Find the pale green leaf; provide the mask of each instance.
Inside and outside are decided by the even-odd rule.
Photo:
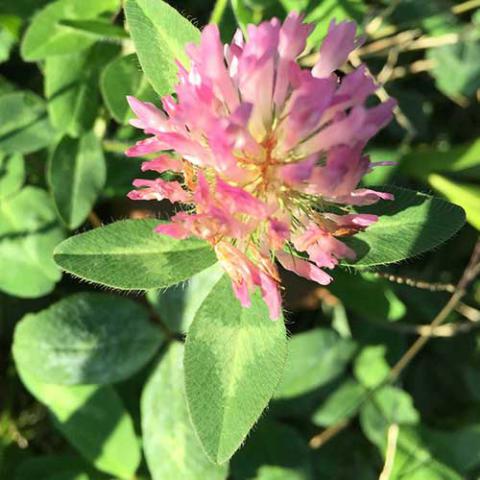
[[[181,479],[198,480],[224,480],[228,474],[227,465],[219,466],[212,463],[206,456],[192,427],[188,413],[184,389],[184,377],[183,362],[184,350],[183,345],[177,342],[172,342],[146,385],[142,395],[141,405],[143,438],[145,455],[153,480],[177,480]]]
[[[120,0],[59,0],[49,4],[38,13],[30,24],[24,36],[21,46],[21,55],[25,61],[37,61],[53,55],[62,55],[81,51],[90,47],[98,39],[90,34],[61,25],[61,20],[86,20],[93,19],[104,12],[117,10]]]
[[[110,112],[116,121],[123,124],[127,123],[129,119],[134,117],[126,100],[127,95],[131,95],[143,101],[154,101],[158,97],[153,91],[142,72],[136,55],[132,54],[126,56],[117,58],[108,64],[103,71],[101,77],[101,89],[104,100]]]
[[[52,258],[53,249],[64,237],[64,232],[58,224],[55,211],[48,194],[44,191],[34,187],[26,187],[18,193],[0,201],[0,272],[0,290],[10,294],[25,298],[39,297],[51,292],[61,275]]]
[[[435,64],[431,73],[435,79],[437,88],[446,95],[454,96],[458,95],[473,96],[480,86],[480,43],[477,41],[467,41],[463,42],[458,42],[452,45],[446,45],[427,50],[427,59]],[[455,72],[454,76],[451,72]]]
[[[466,145],[454,146],[445,150],[441,150],[437,148],[418,148],[401,157],[400,163],[403,170],[422,179],[430,173],[435,172],[445,172],[443,171],[458,172],[480,166],[480,138],[474,142]]]
[[[362,407],[360,413],[360,422],[364,433],[371,441],[381,448],[386,445],[388,432],[389,427],[393,424],[400,425],[400,428],[405,425],[414,425],[418,423],[420,418],[418,413],[414,406],[412,397],[406,392],[396,387],[390,386],[385,386],[376,392]]]
[[[356,379],[364,386],[372,388],[376,387],[386,380],[390,372],[390,367],[386,359],[386,349],[385,345],[376,345],[372,346],[365,346],[355,360],[354,371]]]
[[[288,358],[286,368],[280,385],[275,394],[275,399],[286,399],[302,395],[310,392],[321,386],[326,384],[341,374],[352,357],[356,348],[354,342],[348,339],[340,338],[334,331],[330,330],[317,328],[294,336],[288,341]]]
[[[465,210],[467,221],[478,230],[480,230],[480,186],[473,184],[453,181],[447,178],[437,174],[432,174],[427,177],[427,180],[431,186],[451,201],[456,203],[462,207]]]
[[[253,295],[251,308],[243,308],[233,293],[230,279],[225,275],[212,290],[198,311],[188,333],[185,354],[185,374],[187,401],[195,429],[208,456],[218,464],[228,460],[238,448],[268,403],[281,378],[286,357],[286,340],[283,319],[274,322],[269,319],[268,310],[258,291]]]
[[[85,220],[92,208],[105,183],[106,175],[106,167],[101,145],[94,133],[90,132],[77,139],[65,137],[59,142],[49,159],[48,174],[48,179],[55,204],[61,218],[69,228],[74,229],[80,226]]]
[[[49,121],[46,110],[46,106],[43,100],[36,95],[30,92],[14,92],[0,96],[0,151],[8,153],[30,153],[45,147],[52,143],[55,138],[55,132]]]
[[[118,46],[111,44],[97,44],[86,50],[65,55],[59,55],[48,57],[45,63],[45,93],[48,100],[48,111],[51,122],[58,131],[76,137],[91,129],[98,113],[100,96],[98,86],[100,73],[105,64],[118,52]]]
[[[358,409],[362,402],[366,397],[367,390],[360,384],[351,379],[345,381],[331,394],[327,398],[317,410],[313,413],[312,422],[316,425],[326,427],[336,424],[352,417],[357,413]]]
[[[216,284],[224,272],[220,265],[217,263],[192,277],[187,283],[174,286],[166,290],[156,290],[148,292],[147,297],[155,308],[162,319],[171,330],[178,333],[187,333],[196,313],[205,299]]]
[[[351,267],[369,267],[397,262],[421,254],[438,246],[453,236],[465,224],[465,214],[462,208],[436,197],[402,188],[389,186],[390,187],[375,187],[376,190],[386,191],[394,194],[394,201],[381,201],[373,206],[358,208],[358,212],[379,215],[378,222],[345,241],[357,252],[357,259],[351,263]]]
[[[193,238],[178,240],[154,232],[154,227],[160,223],[155,220],[125,220],[92,230],[70,238],[58,245],[54,253],[54,259],[62,269],[80,278],[118,289],[130,289],[145,290],[171,286],[187,279],[216,262],[216,255],[207,243]]]
[[[18,154],[8,156],[0,152],[0,199],[7,198],[18,191],[22,187],[25,180],[25,163],[23,157]]]
[[[315,7],[306,15],[305,22],[312,23],[316,26],[308,39],[307,44],[308,48],[314,48],[319,46],[327,33],[330,22],[334,19],[338,22],[346,20],[355,20],[359,25],[366,11],[366,6],[364,0],[323,0],[323,1],[315,3]]]
[[[161,333],[150,322],[147,310],[134,301],[121,297],[97,293],[79,293],[65,298],[42,311],[26,315],[16,327],[13,350],[17,362],[22,364],[22,369],[40,381],[64,385],[113,383],[127,378],[144,366],[157,351],[161,343]]]
[[[177,68],[175,60],[181,61],[183,65],[188,65],[188,59],[185,53],[186,44],[199,41],[200,33],[198,29],[172,7],[162,0],[126,0],[125,9],[128,25],[143,71],[158,94],[163,95],[171,93],[174,85],[177,81]]]
[[[53,416],[57,428],[79,452],[97,468],[126,480],[131,479],[139,465],[141,457],[139,444],[134,431],[132,419],[126,410],[121,400],[113,388],[108,386],[99,387],[94,385],[72,386],[64,386],[42,383],[26,373],[23,369],[22,363],[16,363],[23,382],[31,393],[42,403],[47,407]]]

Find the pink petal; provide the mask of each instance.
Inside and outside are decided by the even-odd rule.
[[[333,278],[315,265],[305,260],[282,251],[277,251],[276,256],[282,266],[286,269],[293,272],[302,277],[316,282],[322,285],[326,285],[330,283]]]
[[[156,227],[155,230],[157,233],[167,235],[179,239],[184,239],[190,237],[190,232],[183,227],[182,225],[174,223],[168,224],[161,224]]]
[[[278,283],[268,275],[261,271],[260,272],[260,287],[262,292],[262,296],[269,310],[271,320],[277,320],[281,317],[282,309],[282,301],[279,288]]]
[[[181,160],[165,155],[146,162],[143,162],[141,168],[142,171],[155,171],[161,173],[168,171],[181,172],[183,169],[183,165]]]
[[[334,198],[334,202],[342,204],[347,204],[361,206],[365,206],[373,204],[381,200],[394,200],[394,196],[392,194],[384,192],[379,192],[364,188],[353,191],[350,195],[347,195]]]
[[[133,126],[147,130],[161,130],[165,124],[166,120],[165,114],[154,105],[148,102],[143,102],[132,96],[127,96],[127,100],[131,108],[139,119],[130,122]]]
[[[144,189],[135,191],[129,192],[128,197],[133,200],[159,200],[168,199],[173,203],[178,202],[187,203],[192,200],[190,193],[184,190],[179,182],[175,181],[166,181],[162,179],[151,180],[141,179],[135,179],[133,185],[138,188],[145,187]]]
[[[330,24],[327,36],[324,40],[320,49],[320,59],[312,70],[312,74],[317,78],[327,77],[335,70],[341,67],[346,61],[350,53],[357,47],[358,43],[355,38],[356,30],[356,26],[354,22],[341,22],[337,25],[334,19]]]

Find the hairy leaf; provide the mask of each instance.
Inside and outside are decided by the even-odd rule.
[[[175,480],[179,479],[200,480],[224,480],[228,474],[228,466],[217,466],[208,459],[202,449],[190,421],[184,392],[183,345],[173,341],[150,378],[143,392],[141,404],[143,439],[146,458],[153,480]]]
[[[357,252],[357,259],[349,265],[360,268],[369,267],[398,262],[405,259],[416,256],[436,247],[453,236],[465,224],[465,212],[458,206],[436,197],[402,188],[389,186],[390,187],[374,187],[378,190],[387,191],[395,195],[395,201],[382,201],[372,206],[357,209],[362,213],[375,214],[379,216],[379,221],[362,232],[347,240],[348,244]]]
[[[251,308],[243,308],[233,294],[230,278],[223,276],[211,291],[198,311],[188,333],[185,352],[185,373],[186,391],[189,409],[195,429],[208,456],[218,464],[228,460],[238,448],[267,405],[282,375],[286,356],[286,340],[283,319],[273,322],[269,318],[268,310],[258,291],[253,297]]]
[[[80,278],[118,289],[132,289],[143,290],[166,287],[182,282],[216,262],[216,256],[208,244],[196,239],[177,240],[167,236],[157,234],[153,230],[159,222],[155,220],[125,220],[92,230],[70,238],[58,245],[54,253],[54,259],[62,269]]]
[[[163,95],[170,93],[177,80],[177,67],[175,61],[180,61],[185,65],[189,63],[185,51],[186,44],[199,41],[200,33],[198,29],[172,7],[162,0],[127,0],[125,4],[125,11],[129,27],[143,71],[158,94]]]
[[[81,384],[100,384],[116,382],[127,378],[146,364],[158,349],[161,343],[160,331],[150,323],[147,310],[134,301],[116,296],[97,293],[79,293],[63,299],[45,310],[25,316],[16,328],[13,349],[16,361],[22,364],[22,368],[40,381],[64,385]]]

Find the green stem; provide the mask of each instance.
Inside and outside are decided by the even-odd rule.
[[[210,23],[212,23],[219,24],[221,21],[228,5],[228,0],[217,0],[211,15],[210,19]]]

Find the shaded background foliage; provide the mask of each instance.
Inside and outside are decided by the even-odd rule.
[[[396,160],[398,165],[370,174],[369,185],[393,184],[443,196],[466,209],[469,224],[447,243],[410,261],[369,272],[336,271],[334,284],[326,290],[286,275],[287,326],[291,334],[289,364],[269,409],[228,466],[218,467],[207,462],[190,427],[186,407],[174,410],[182,383],[182,338],[218,273],[207,270],[185,285],[162,292],[118,296],[60,274],[50,258],[53,247],[66,236],[120,218],[139,218],[159,213],[124,199],[140,163],[123,155],[124,148],[136,140],[124,96],[129,93],[154,101],[157,96],[142,74],[124,23],[124,14],[117,0],[0,0],[0,394],[0,479],[179,479],[197,479],[375,479],[384,468],[386,451],[395,452],[389,479],[480,479],[480,281],[474,280],[466,296],[408,368],[389,386],[377,388],[416,336],[428,334],[427,326],[445,303],[466,266],[480,228],[480,1],[287,0],[171,1],[172,5],[201,28],[211,19],[220,23],[225,42],[239,26],[300,8],[317,26],[303,64],[310,65],[331,18],[354,18],[367,38],[355,61],[364,61],[383,86],[378,95],[393,95],[400,103],[395,119],[368,148],[374,160]],[[14,350],[17,362],[29,368],[17,369],[12,356],[13,330],[25,314]],[[53,357],[58,377],[51,377],[49,362]],[[323,431],[336,433],[326,443]],[[121,335],[112,335],[121,320]],[[48,385],[56,381],[73,386]]]

